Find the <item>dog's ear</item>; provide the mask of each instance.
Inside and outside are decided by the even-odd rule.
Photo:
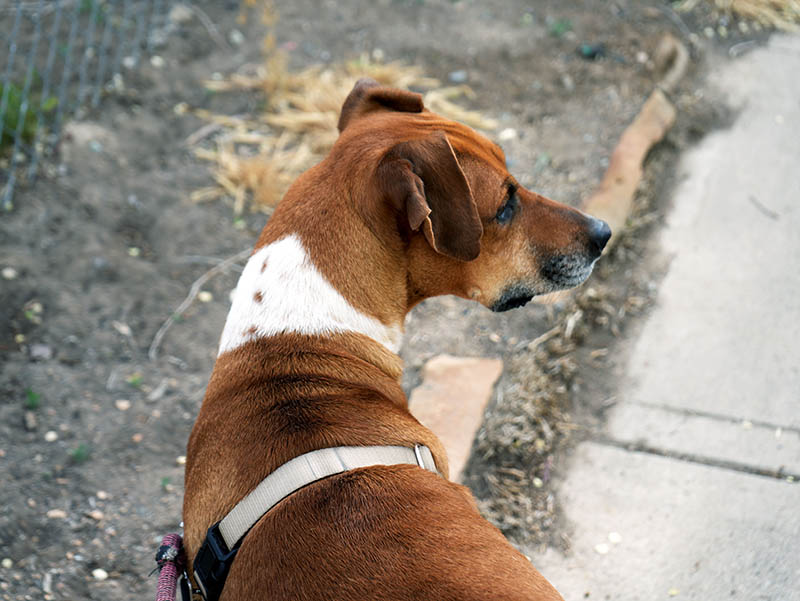
[[[438,253],[463,261],[473,260],[479,255],[481,238],[483,230],[475,201],[465,176],[447,136],[442,132],[435,132],[424,138],[401,143],[393,147],[382,161],[376,174],[384,196],[399,213],[404,213],[411,230],[417,231],[421,229],[431,247]]]
[[[378,82],[370,78],[361,78],[357,82],[343,104],[338,124],[339,133],[343,131],[348,124],[360,116],[376,110],[384,110],[419,113],[424,109],[422,96],[413,92],[381,86]]]

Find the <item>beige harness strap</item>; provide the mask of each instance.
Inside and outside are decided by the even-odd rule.
[[[431,451],[425,446],[417,444],[414,448],[398,446],[356,446],[325,448],[317,450],[298,456],[277,468],[240,502],[232,510],[219,524],[219,531],[229,549],[233,549],[236,544],[262,516],[280,501],[297,490],[320,479],[354,469],[379,465],[413,464],[438,474]]]

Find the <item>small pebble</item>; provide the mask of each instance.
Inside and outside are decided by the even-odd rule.
[[[188,5],[180,3],[175,3],[171,9],[168,16],[170,21],[179,24],[185,23],[191,20],[193,16],[193,12]]]
[[[47,517],[51,519],[67,519],[67,514],[64,510],[60,509],[50,509],[46,514]]]
[[[728,29],[724,25],[720,25],[717,30],[717,32],[721,38],[725,39],[728,35]]]
[[[380,48],[375,48],[372,52],[372,59],[378,62],[382,62],[384,60],[385,56],[385,52]]]
[[[44,575],[42,579],[42,589],[45,594],[44,597],[46,600],[51,599],[52,587],[52,572],[47,571]]]
[[[449,72],[448,79],[453,83],[461,84],[466,82],[468,78],[468,74],[466,70],[458,70]]]
[[[123,58],[122,62],[123,66],[127,69],[133,69],[136,65],[136,61],[134,57],[130,56],[127,56]]]
[[[668,595],[671,597],[677,596],[679,594],[679,590],[676,588],[671,588],[670,590],[669,588]]]
[[[636,61],[641,64],[646,64],[649,58],[649,57],[647,53],[643,51],[639,51],[636,55]]]
[[[489,340],[495,343],[499,342],[501,339],[500,335],[495,332],[493,332],[488,335]]]
[[[114,320],[112,321],[112,325],[117,332],[125,336],[131,336],[132,332],[130,328],[126,323]]]
[[[600,543],[594,546],[594,548],[597,553],[603,555],[607,554],[609,551],[609,545],[605,543]]]
[[[37,423],[36,415],[31,411],[26,411],[24,414],[24,423],[26,430],[31,431],[36,430],[38,424]]]
[[[96,509],[87,513],[87,516],[97,521],[104,519],[104,515],[102,511]]]
[[[2,269],[2,277],[7,280],[13,280],[18,276],[18,272],[12,267],[6,267]]]
[[[24,334],[16,334],[14,338],[14,339],[17,344],[21,344],[25,342],[26,338]]]
[[[211,292],[207,291],[200,291],[197,296],[199,301],[205,303],[211,302],[213,299],[213,295]]]
[[[1,563],[2,567],[5,569],[10,569],[13,565],[13,561],[9,558],[4,558]]]
[[[715,35],[715,32],[713,28],[709,26],[708,26],[704,28],[703,32],[706,37],[710,39],[713,39]]]
[[[107,579],[108,577],[108,573],[104,570],[101,568],[97,568],[92,571],[92,575],[95,579],[99,581],[103,581]]]
[[[237,29],[233,29],[229,34],[229,42],[235,46],[239,46],[243,44],[245,40],[245,36]]]
[[[150,59],[151,65],[155,68],[162,68],[165,66],[166,62],[164,58],[158,55],[153,55]]]
[[[132,435],[131,440],[135,443],[140,443],[143,439],[143,435],[140,433],[136,433]]]
[[[141,249],[137,247],[129,247],[128,250],[128,255],[132,257],[139,257],[141,253]]]
[[[53,352],[51,347],[45,344],[33,344],[30,348],[30,354],[33,359],[40,360],[50,360],[53,356]]]
[[[47,442],[53,442],[57,440],[58,436],[57,432],[56,432],[52,430],[46,432],[44,436],[44,440]]]
[[[96,492],[96,497],[101,500],[106,500],[109,498],[109,494],[106,491],[100,490]]]
[[[498,135],[498,139],[501,141],[509,141],[517,138],[518,134],[517,130],[513,128],[504,128]]]
[[[543,482],[540,478],[536,477],[534,477],[532,481],[534,487],[538,489],[542,487],[543,486]]]
[[[753,426],[752,422],[748,420],[743,420],[741,423],[741,427],[745,430],[750,430],[754,427]]]
[[[185,465],[186,463],[186,456],[178,456],[176,459],[176,463],[179,465]]]
[[[608,538],[611,543],[616,544],[621,543],[622,539],[621,535],[617,532],[613,532],[609,533]]]
[[[123,411],[127,411],[131,406],[131,401],[126,399],[117,399],[119,400],[115,400],[115,405],[118,410]]]

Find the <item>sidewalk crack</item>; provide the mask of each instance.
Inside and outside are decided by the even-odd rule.
[[[800,434],[800,427],[781,425],[745,417],[736,417],[723,414],[688,408],[670,406],[668,405],[643,401],[626,401],[626,403],[637,406],[682,415],[705,418],[737,424],[748,422],[754,426],[774,430],[779,430]]]
[[[784,470],[783,466],[777,469],[763,468],[739,462],[705,456],[692,453],[674,451],[657,447],[638,441],[623,441],[599,435],[591,437],[591,441],[602,445],[609,446],[632,452],[653,455],[706,466],[714,467],[727,470],[781,480],[791,483],[800,483],[800,473],[795,473]]]

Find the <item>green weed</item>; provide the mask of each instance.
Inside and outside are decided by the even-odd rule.
[[[89,446],[85,443],[81,443],[76,447],[69,451],[69,456],[73,463],[79,464],[86,462],[89,458],[91,450]]]
[[[41,403],[41,394],[34,392],[30,387],[25,390],[26,397],[24,402],[26,408],[30,410],[34,410],[38,409]]]
[[[23,108],[23,95],[22,90],[12,82],[5,85],[0,84],[0,98],[7,94],[6,112],[0,125],[0,149],[13,146],[14,135],[21,121],[21,138],[29,144],[35,138],[37,131],[37,108],[44,114],[52,113],[58,105],[58,98],[50,96],[42,100],[35,95],[31,94],[27,106]]]

